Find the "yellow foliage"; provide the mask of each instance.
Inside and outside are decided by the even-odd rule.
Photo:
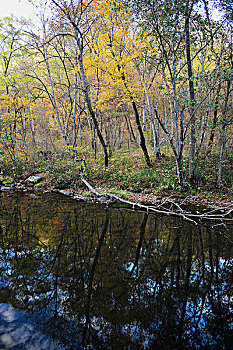
[[[132,27],[129,15],[125,12],[121,2],[117,2],[118,6],[116,10],[114,1],[95,1],[94,4],[95,13],[99,15],[96,24],[95,33],[91,38],[89,44],[90,49],[84,56],[87,77],[90,84],[95,87],[92,91],[96,109],[100,111],[111,110],[114,102],[114,106],[119,99],[117,106],[132,101],[139,102],[144,93],[144,88],[138,75],[137,66],[143,58],[145,54],[152,56],[157,56],[157,49],[151,46],[151,39],[149,36],[145,39],[141,40],[139,30]],[[77,66],[76,72],[79,70]]]

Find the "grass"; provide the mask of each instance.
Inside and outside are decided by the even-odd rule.
[[[82,195],[82,196],[86,198],[90,196],[91,194],[91,192],[89,191],[85,191],[87,192],[83,192]]]
[[[127,191],[127,192],[121,189],[113,187],[112,187],[108,189],[106,189],[105,188],[104,193],[110,193],[114,194],[123,198],[128,198],[133,194],[131,193]]]

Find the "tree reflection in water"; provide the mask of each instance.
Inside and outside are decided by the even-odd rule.
[[[49,335],[67,349],[136,349],[140,348],[157,349],[230,349],[232,344],[232,231],[230,227],[221,232],[204,226],[196,227],[177,219],[154,216],[117,207],[109,208],[93,204],[81,204],[62,196],[48,194],[32,200],[22,194],[11,197],[2,196],[0,203],[0,266],[1,270],[0,285],[0,302],[9,304],[34,316],[40,329]]]

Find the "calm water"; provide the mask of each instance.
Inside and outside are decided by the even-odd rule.
[[[233,241],[232,228],[217,226],[212,230],[208,225],[197,227],[178,219],[155,216],[116,207],[107,208],[101,205],[80,203],[61,195],[49,194],[40,195],[35,200],[24,194],[15,194],[9,197],[5,193],[0,196],[0,349],[22,350],[109,349],[232,349],[233,339],[233,298],[232,294],[233,268]]]

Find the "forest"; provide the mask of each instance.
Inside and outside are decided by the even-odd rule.
[[[49,0],[46,7],[33,1],[39,8],[39,25],[13,16],[0,19],[0,174],[2,182],[22,179],[33,174],[43,174],[44,180],[41,185],[62,188],[77,188],[81,186],[80,177],[84,176],[95,185],[107,187],[119,194],[140,193],[146,196],[161,194],[165,195],[184,193],[223,200],[232,199],[233,158],[232,117],[233,44],[232,38],[233,13],[231,0],[159,0],[124,0],[120,1],[92,0]]]
[[[0,17],[0,341],[0,349],[82,350],[137,349],[193,349],[232,350],[233,196],[233,11],[232,0],[18,0],[22,5],[28,3],[35,6],[36,20],[12,16]]]

